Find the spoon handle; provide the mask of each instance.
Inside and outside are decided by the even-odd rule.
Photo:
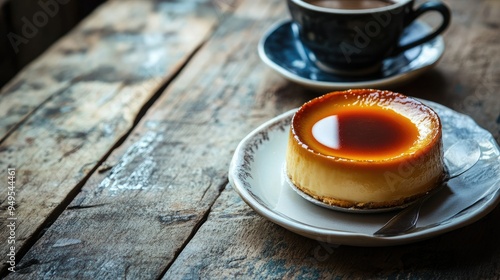
[[[462,174],[476,164],[481,155],[480,147],[475,140],[468,139],[457,142],[445,152],[444,159],[446,163],[447,175],[442,183],[440,187],[435,188],[432,192],[427,194],[422,198],[418,199],[415,203],[402,210],[390,219],[387,223],[374,233],[374,236],[389,237],[404,234],[415,228],[418,220],[421,207],[428,198],[436,193],[446,185],[447,181]]]
[[[420,210],[424,202],[427,198],[426,197],[416,201],[416,202],[406,208],[402,210],[396,215],[389,220],[385,225],[373,234],[375,236],[379,236],[383,237],[401,235],[399,234],[405,233],[412,229],[416,226],[419,216]]]

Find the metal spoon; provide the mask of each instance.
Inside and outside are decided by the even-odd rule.
[[[481,153],[478,143],[474,140],[462,140],[454,144],[445,152],[444,157],[445,164],[448,170],[448,175],[444,180],[442,184],[445,185],[447,181],[462,174],[476,164],[480,157]],[[432,194],[437,193],[437,191],[428,194],[403,210],[399,212],[387,222],[384,226],[374,233],[374,236],[385,236],[385,237],[403,234],[415,228],[418,220],[421,208],[424,203]]]

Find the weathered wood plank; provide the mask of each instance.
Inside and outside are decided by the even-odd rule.
[[[42,5],[38,2],[28,1],[20,0],[22,1],[9,1],[4,10],[7,16],[7,21],[4,26],[10,29],[1,32],[3,41],[8,44],[8,48],[2,51],[1,56],[2,60],[11,60],[14,67],[1,70],[12,76],[32,60],[38,56],[58,38],[60,37],[74,26],[81,17],[79,17],[78,1],[71,1],[61,4],[56,1],[40,1]],[[32,98],[33,106],[24,106],[21,108],[16,108],[16,103],[12,103],[9,98],[2,98],[5,88],[0,91],[0,103],[5,103],[9,106],[1,107],[9,109],[11,113],[3,111],[0,115],[0,141],[3,137],[6,129],[17,121],[23,119],[28,110],[36,108],[36,102],[42,100],[46,97],[43,93],[37,92],[37,96]],[[34,79],[35,77],[24,76],[28,79]],[[6,80],[0,85],[4,85],[8,80]],[[7,83],[6,88],[10,87]]]
[[[374,248],[343,246],[325,243],[305,238],[282,228],[259,216],[243,202],[229,185],[218,199],[207,219],[167,272],[163,279],[346,279],[469,279],[490,279],[499,273],[500,257],[500,244],[496,241],[500,233],[500,226],[497,221],[500,217],[500,207],[484,219],[473,225],[429,240],[402,246]]]
[[[500,230],[496,222],[500,214],[499,208],[478,223],[431,240],[405,246],[382,248],[363,248],[327,246],[291,233],[258,216],[240,200],[231,188],[221,191],[226,182],[227,166],[238,141],[260,123],[311,98],[313,94],[285,81],[268,69],[257,57],[255,49],[260,36],[274,21],[287,16],[284,1],[262,1],[244,1],[234,15],[223,22],[210,42],[204,46],[148,113],[128,140],[107,159],[112,170],[93,174],[68,208],[27,254],[21,264],[20,271],[25,279],[54,277],[103,278],[151,278],[161,276],[166,268],[165,279],[190,278],[343,278],[350,279],[379,278],[451,278],[480,277],[487,278],[498,275],[500,249],[496,238]],[[460,95],[448,89],[449,78],[456,74],[466,76],[459,67],[449,71],[446,64],[453,61],[443,60],[438,69],[400,90],[405,93],[453,105],[454,99],[445,98]],[[456,12],[477,21],[479,16],[470,16],[464,0],[455,5]],[[472,85],[461,94],[472,95],[478,87],[477,80],[471,80]],[[498,138],[493,119],[484,118],[491,132]],[[486,114],[493,114],[497,108],[485,106]],[[428,79],[437,84],[437,90],[427,83]],[[445,36],[465,36],[451,31]],[[466,51],[460,59],[472,59]],[[494,2],[483,1],[479,6],[490,5]],[[439,75],[448,70],[448,79]],[[488,97],[482,96],[482,102],[488,102]]]
[[[209,1],[176,2],[131,1],[124,3],[118,1],[105,4],[72,33],[61,41],[46,54],[27,68],[0,95],[2,134],[21,119],[25,119],[18,129],[13,130],[0,146],[0,169],[6,171],[9,166],[17,169],[15,216],[18,220],[16,231],[16,251],[20,257],[25,244],[30,245],[46,224],[51,222],[70,201],[90,173],[117,142],[131,129],[140,111],[154,96],[160,87],[175,75],[183,64],[204,41],[220,18]],[[6,226],[7,211],[2,211],[0,215],[1,223],[0,235],[1,251],[7,253],[9,232]],[[3,188],[2,210],[7,208],[7,189]]]
[[[381,248],[363,248],[330,245],[298,236],[256,215],[237,195],[231,188],[227,187],[218,199],[206,221],[166,273],[163,279],[209,279],[214,278],[263,279],[373,279],[413,278],[418,279],[484,279],[497,278],[500,273],[500,244],[496,241],[500,234],[500,207],[496,209],[482,220],[469,226],[429,240],[409,245]],[[412,83],[396,89],[406,94],[439,102],[470,115],[482,126],[489,130],[499,142],[500,138],[500,110],[499,99],[495,96],[500,89],[498,35],[499,20],[500,2],[490,1],[475,2],[474,6],[467,1],[449,1],[449,5],[457,16],[444,39],[449,42],[459,42],[449,46],[445,56],[436,69],[426,74]]]
[[[166,77],[165,73],[169,66],[180,66],[194,47],[184,47],[194,42],[195,47],[205,39],[204,34],[214,26],[213,22],[220,18],[221,13],[207,0],[198,3],[204,7],[189,16],[185,15],[195,6],[195,2],[179,3],[171,3],[159,1],[129,1],[125,3],[118,1],[102,6],[90,17],[85,20],[67,36],[59,41],[44,54],[29,65],[28,70],[23,71],[0,90],[0,141],[6,137],[7,132],[18,125],[43,104],[74,84],[84,81],[103,80],[110,82],[121,82],[132,84],[150,79],[156,79],[155,84],[160,84]],[[169,6],[177,6],[183,8],[169,8]],[[206,23],[200,22],[208,18]]]
[[[227,167],[233,151],[242,134],[248,133],[254,124],[292,107],[312,96],[293,97],[297,92],[296,88],[270,72],[257,56],[255,48],[261,34],[275,20],[283,16],[283,3],[279,1],[246,1],[243,8],[225,21],[206,45],[195,55],[186,68],[168,88],[143,119],[126,142],[106,160],[114,168],[107,172],[93,174],[74,201],[27,254],[20,265],[20,271],[25,278],[42,278],[48,275],[61,277],[118,278],[152,278],[161,276],[192,233],[204,219],[208,210],[227,183]],[[260,86],[260,81],[265,81],[274,87],[274,93],[281,90],[281,94],[272,94]],[[65,240],[73,240],[66,246],[58,246]]]

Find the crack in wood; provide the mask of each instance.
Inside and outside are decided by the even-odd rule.
[[[81,143],[81,144],[76,146],[67,152],[64,153],[62,158],[58,160],[60,161],[65,157],[67,157],[76,152],[85,145],[83,144],[85,143]]]
[[[70,210],[74,210],[85,209],[92,208],[101,207],[107,204],[103,203],[103,204],[87,205],[81,205],[69,206],[65,209]]]
[[[40,265],[41,263],[41,261],[37,259],[33,259],[29,260],[25,263],[21,265],[20,265],[16,268],[17,270],[16,272],[20,274],[23,274],[22,270],[28,269],[30,267],[34,265]]]
[[[162,215],[158,216],[158,221],[163,224],[166,225],[170,225],[176,223],[181,223],[189,221],[197,217],[197,215],[195,214],[189,214],[187,215],[183,214],[179,211],[175,211],[173,214],[167,215]]]
[[[71,190],[63,201],[58,205],[33,234],[31,237],[27,238],[25,243],[19,249],[16,256],[17,262],[21,263],[23,257],[35,244],[44,234],[47,229],[51,226],[71,203],[94,172],[101,166],[112,153],[115,150],[122,145],[134,130],[140,121],[151,107],[155,103],[172,81],[174,81],[186,66],[191,59],[200,49],[206,42],[209,38],[205,38],[187,57],[176,70],[169,77],[165,78],[158,88],[151,97],[141,108],[135,118],[129,130],[125,132],[123,136],[118,140],[78,184]],[[28,120],[30,116],[43,107],[43,105],[50,101],[70,87],[72,83],[49,97],[45,100],[24,118],[8,131],[4,137],[0,140],[0,144],[18,128]],[[0,279],[5,277],[9,272],[7,266],[3,266],[2,270],[0,270]],[[82,209],[77,207],[72,209]],[[187,244],[186,242],[182,248]]]
[[[11,126],[5,133],[5,135],[1,138],[0,139],[0,145],[11,135],[25,123],[30,119],[32,115],[33,115],[40,110],[47,104],[61,94],[72,86],[72,83],[67,84],[69,85],[64,86],[53,94],[50,95],[37,106],[34,108],[24,116],[16,123]]]
[[[210,189],[213,183],[213,179],[214,178],[210,177],[210,181],[208,186],[204,191],[201,197],[198,202],[202,202],[205,196]]]
[[[98,173],[100,173],[100,174],[110,170],[113,168],[114,164],[111,164],[107,162],[103,162],[99,167],[98,169]]]
[[[219,191],[216,197],[210,205],[205,213],[198,223],[194,226],[190,234],[179,248],[175,253],[173,258],[172,259],[166,266],[164,270],[162,271],[157,279],[161,280],[182,252],[194,237],[198,231],[208,219],[213,207],[225,189],[227,184],[229,183],[227,179],[225,182],[221,183],[219,188],[218,189]]]

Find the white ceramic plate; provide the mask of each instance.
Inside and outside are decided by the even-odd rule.
[[[439,113],[443,126],[443,142],[445,150],[459,139],[475,139],[481,147],[481,158],[475,166],[462,175],[450,181],[447,187],[429,199],[423,207],[417,227],[414,231],[394,237],[377,237],[372,234],[385,224],[395,213],[364,214],[340,212],[323,208],[306,201],[290,188],[282,177],[281,169],[283,165],[287,144],[290,122],[295,110],[290,111],[263,124],[243,139],[236,149],[229,170],[229,180],[244,201],[262,216],[279,225],[301,235],[323,242],[359,246],[382,246],[404,244],[430,238],[475,222],[496,207],[500,200],[500,151],[496,142],[489,132],[481,128],[469,117],[433,102],[421,100]]]

